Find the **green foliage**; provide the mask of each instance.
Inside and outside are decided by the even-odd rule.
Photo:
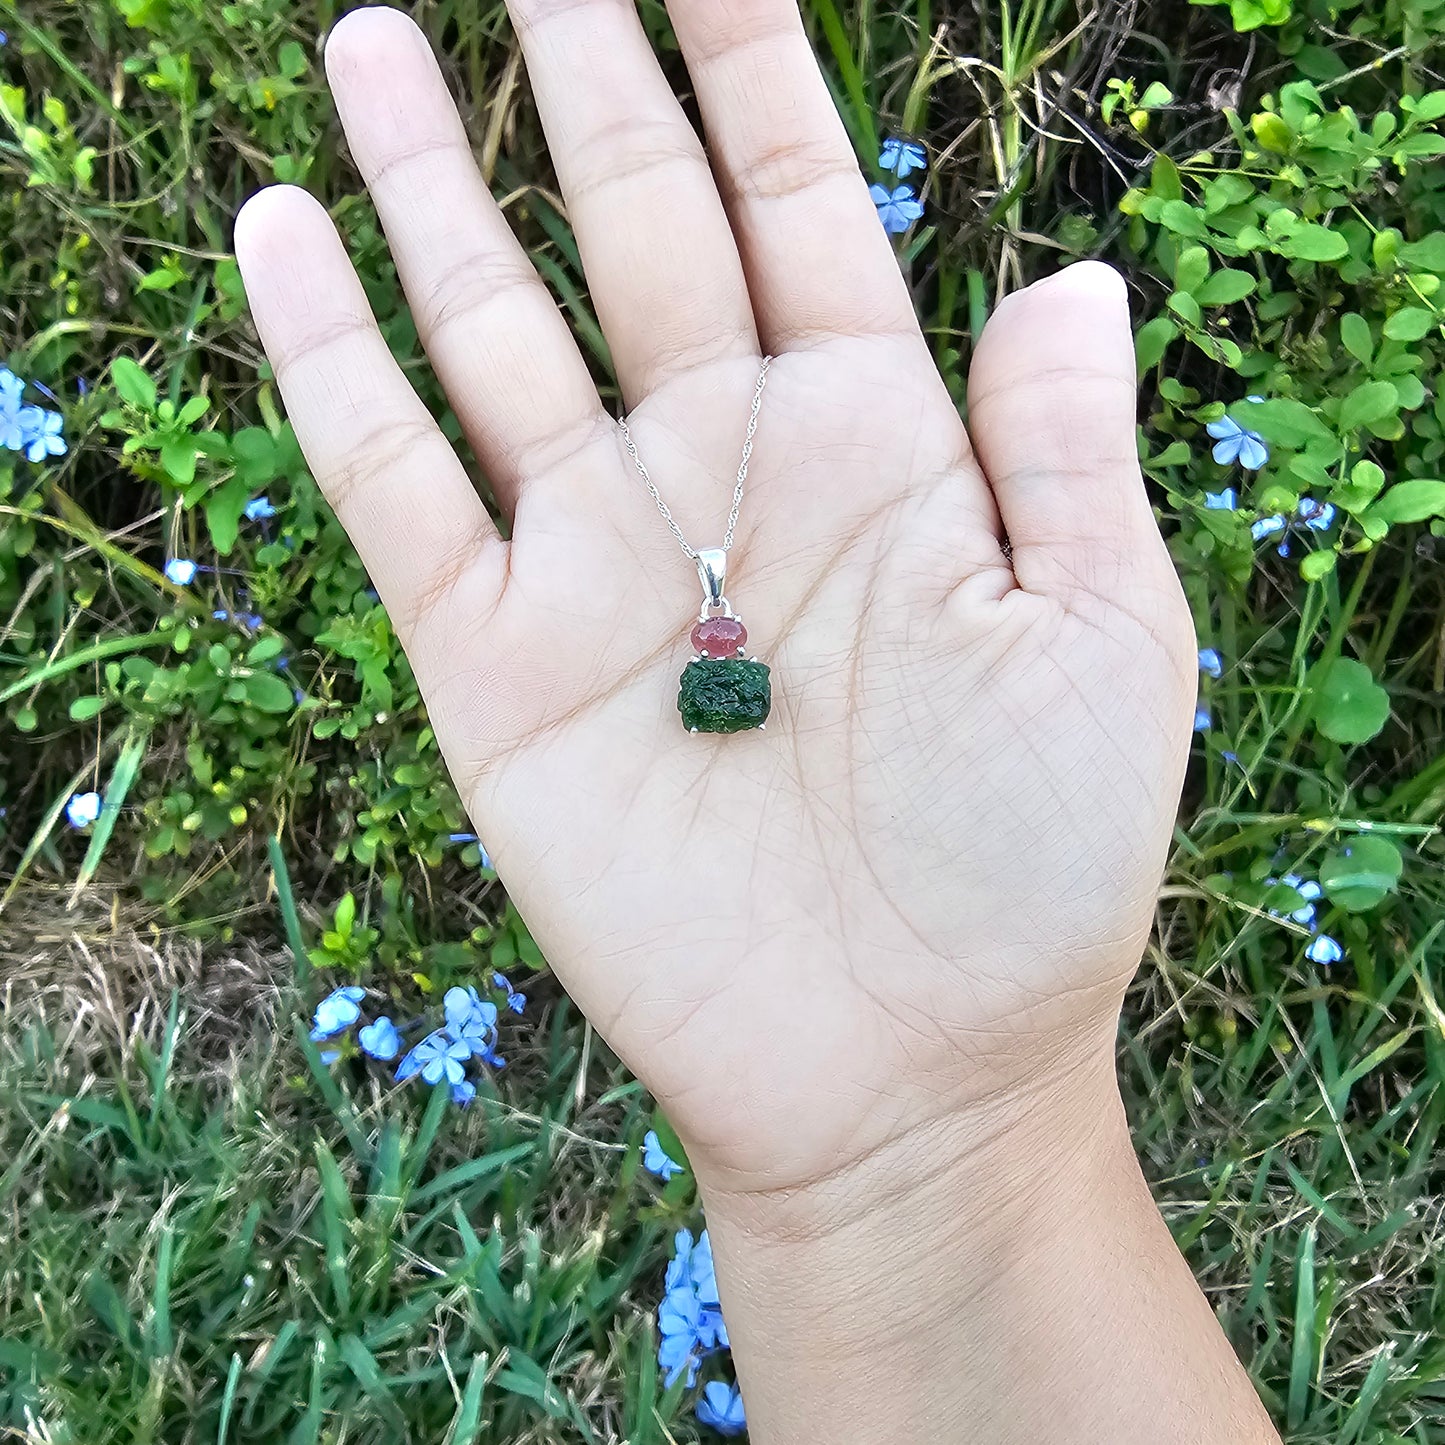
[[[1291,18],[1293,13],[1293,0],[1192,0],[1192,3],[1203,5],[1227,5],[1234,28],[1239,31],[1249,31],[1264,26],[1282,26]]]
[[[649,1123],[641,1098],[612,1062],[581,1058],[571,1029],[558,1029],[553,1047],[511,1059],[526,1088],[552,1096],[537,1113],[522,1113],[485,1089],[466,1113],[447,1107],[445,1089],[367,1101],[386,1108],[373,1129],[330,1111],[290,1073],[283,1049],[248,1039],[219,1104],[199,1076],[230,1051],[224,1036],[171,1001],[138,1013],[150,1021],[98,1088],[83,1082],[104,1046],[96,1030],[68,1025],[61,1043],[33,1023],[9,1036],[0,1064],[0,1199],[8,1207],[10,1265],[0,1286],[0,1431],[72,1445],[136,1439],[275,1442],[340,1438],[389,1445],[405,1440],[608,1441],[618,1417],[647,1422],[630,1440],[693,1439],[679,1399],[665,1399],[656,1381],[650,1316],[672,1229],[686,1216],[690,1195],[662,1207],[630,1154],[609,1147],[618,1136],[638,1141]],[[566,1211],[552,1207],[558,1154],[565,1152],[573,1196]],[[566,1083],[591,1074],[587,1104]]]

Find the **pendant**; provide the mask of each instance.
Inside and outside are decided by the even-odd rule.
[[[729,734],[764,727],[771,708],[770,672],[766,664],[742,654],[748,633],[724,597],[727,556],[723,549],[701,549],[695,558],[705,597],[697,621],[690,634],[697,654],[682,673],[677,705],[684,725],[690,732]]]

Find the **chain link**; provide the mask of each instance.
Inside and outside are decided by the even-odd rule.
[[[772,358],[765,356],[762,360],[748,418],[727,526],[721,549],[726,553],[733,544],[765,386]],[[625,447],[660,514],[686,556],[695,562],[699,553],[689,544],[641,459],[625,418],[619,418],[619,425]]]

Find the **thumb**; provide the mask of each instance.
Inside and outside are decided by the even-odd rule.
[[[1181,604],[1179,585],[1150,507],[1137,461],[1135,360],[1125,286],[1117,271],[1099,262],[1080,262],[1005,299],[990,319],[976,348],[968,381],[969,431],[975,454],[993,490],[1012,549],[1014,573],[1023,589],[1068,601],[1081,592],[1138,614],[1157,610],[1162,592],[1176,610]]]

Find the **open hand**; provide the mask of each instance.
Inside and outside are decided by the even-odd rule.
[[[559,177],[642,458],[694,546],[719,545],[760,355],[774,354],[727,589],[772,677],[776,702],[767,730],[722,738],[685,733],[674,705],[700,595],[697,578],[642,487],[564,321],[488,191],[424,37],[400,12],[363,9],[337,25],[325,57],[349,143],[381,215],[423,342],[510,525],[504,541],[461,465],[390,355],[326,213],[302,191],[278,186],[255,197],[237,223],[237,247],[254,313],[311,467],[361,553],[408,651],[457,787],[511,894],[568,990],[667,1108],[708,1188],[761,1195],[807,1190],[867,1160],[921,1150],[985,1108],[1107,1055],[1123,987],[1139,958],[1179,791],[1194,690],[1193,630],[1135,464],[1133,356],[1122,282],[1103,266],[1079,264],[1001,304],[973,356],[967,432],[934,367],[893,254],[790,0],[673,0],[670,9],[707,126],[706,154],[659,70],[631,5],[613,0],[510,0]]]

